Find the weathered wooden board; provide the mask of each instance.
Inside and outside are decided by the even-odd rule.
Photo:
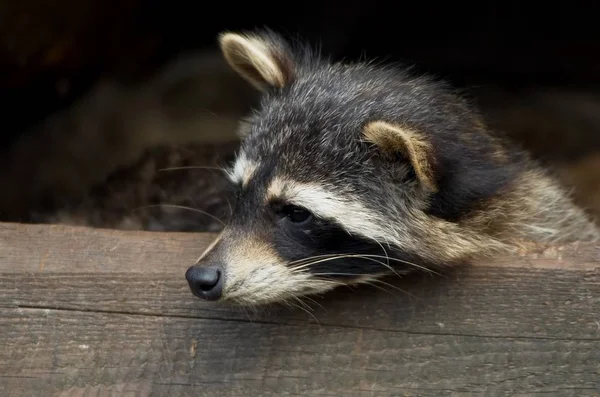
[[[201,302],[190,294],[183,274],[214,236],[179,233],[128,232],[57,226],[0,224],[0,396],[360,396],[451,396],[498,395],[600,396],[600,246],[574,244],[459,269],[440,276],[414,276],[376,288],[343,289],[306,303],[314,310],[306,312],[297,308],[268,307],[252,313],[239,308]]]

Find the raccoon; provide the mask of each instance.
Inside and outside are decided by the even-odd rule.
[[[529,154],[488,129],[478,111],[447,84],[428,76],[415,75],[397,65],[383,65],[372,62],[334,62],[309,46],[267,29],[245,32],[224,32],[218,37],[220,48],[230,67],[261,93],[260,103],[240,127],[241,145],[228,175],[236,190],[236,203],[229,223],[185,275],[192,293],[201,299],[247,305],[280,302],[306,295],[319,294],[340,286],[368,282],[386,276],[458,265],[522,247],[524,242],[559,243],[570,241],[599,241],[600,233],[592,219],[578,207],[549,171],[536,163]]]

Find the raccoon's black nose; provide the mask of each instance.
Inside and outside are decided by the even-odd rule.
[[[185,275],[191,290],[194,295],[200,298],[211,301],[217,300],[221,297],[223,284],[220,270],[214,267],[208,267],[192,266],[187,271]]]

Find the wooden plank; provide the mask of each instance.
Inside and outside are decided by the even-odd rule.
[[[314,309],[309,313],[293,308],[269,307],[254,313],[234,307],[201,302],[190,294],[183,274],[214,236],[182,233],[129,232],[57,226],[0,224],[0,342],[0,396],[169,396],[449,396],[486,395],[525,395],[600,396],[600,246],[579,244],[541,249],[518,256],[454,270],[441,277],[415,276],[394,282],[384,291],[370,287],[338,290],[308,304]]]
[[[194,262],[202,251],[215,237],[211,234],[170,233],[168,235],[149,232],[128,232],[106,229],[93,229],[81,227],[71,227],[60,225],[25,225],[14,223],[0,223],[0,272],[52,272],[56,271],[71,272],[168,272],[178,269],[187,269],[188,265]]]

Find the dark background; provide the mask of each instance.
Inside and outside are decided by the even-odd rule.
[[[173,56],[183,51],[214,47],[217,33],[225,29],[234,30],[266,26],[290,35],[298,35],[314,43],[320,42],[324,51],[337,57],[356,58],[366,56],[417,64],[418,68],[450,80],[458,86],[494,83],[514,89],[529,85],[580,86],[590,90],[600,83],[600,32],[597,15],[598,7],[585,2],[539,2],[524,4],[517,2],[394,2],[378,0],[365,1],[279,2],[219,2],[140,0],[58,0],[54,2],[26,0],[3,4],[0,17],[0,85],[5,121],[1,142],[5,148],[22,132],[51,113],[71,103],[103,75],[115,75],[127,81],[142,78]]]

